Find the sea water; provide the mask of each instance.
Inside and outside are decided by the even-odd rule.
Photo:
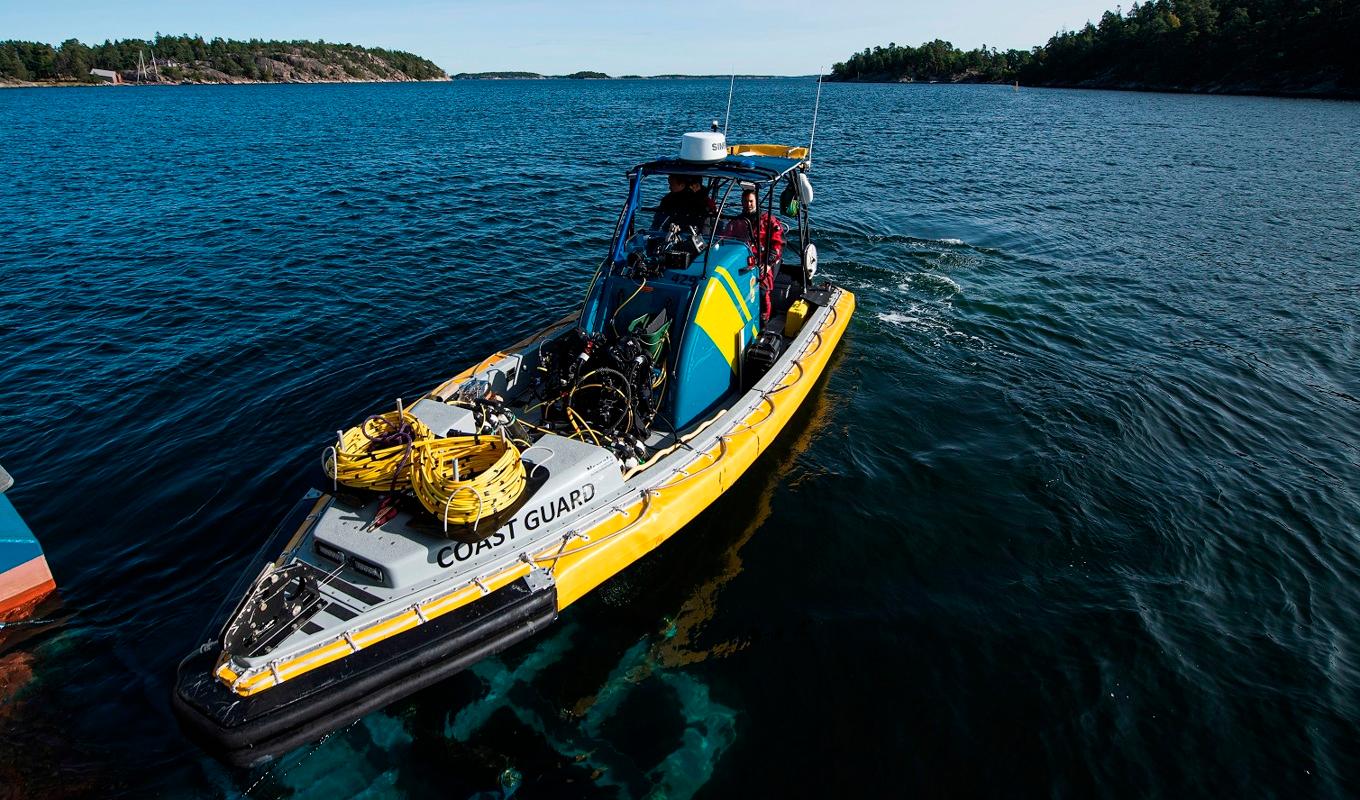
[[[976,87],[826,85],[816,135],[813,218],[823,273],[857,293],[859,308],[826,377],[768,454],[695,525],[576,605],[543,635],[252,774],[226,771],[179,735],[167,705],[174,670],[267,532],[316,476],[321,449],[337,429],[394,405],[578,306],[625,195],[627,165],[674,152],[680,135],[723,115],[725,80],[7,90],[0,95],[0,460],[19,482],[9,494],[41,539],[61,589],[63,623],[4,648],[0,667],[11,690],[0,709],[0,782],[26,796],[302,797],[633,797],[994,795],[1349,796],[1360,791],[1360,127],[1360,103]],[[730,139],[806,143],[815,93],[811,80],[763,80],[736,85]]]

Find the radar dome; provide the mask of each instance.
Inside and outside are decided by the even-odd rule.
[[[680,160],[695,162],[714,162],[723,160],[727,154],[727,147],[725,137],[720,131],[687,133],[683,134],[680,150]]]

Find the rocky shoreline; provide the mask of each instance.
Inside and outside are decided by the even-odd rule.
[[[1325,78],[1316,81],[1224,82],[1196,85],[1165,84],[1107,79],[1091,79],[1080,81],[1050,81],[1039,83],[1019,83],[1020,88],[1057,88],[1165,93],[1276,97],[1286,98],[1360,100],[1360,88],[1339,86],[1334,79]],[[1013,85],[1012,81],[985,80],[971,74],[931,80],[915,80],[908,78],[892,78],[885,76],[863,77],[850,79],[827,77],[827,82],[851,83],[985,84],[1007,86]]]
[[[282,84],[363,84],[384,83],[451,82],[449,77],[423,79],[405,78],[345,78],[341,79],[321,78],[305,78],[270,80],[256,80],[239,77],[225,76],[225,80],[191,79],[151,81],[142,82],[130,81],[119,84],[53,80],[43,81],[17,81],[0,78],[0,89],[15,88],[106,88],[208,85]]]
[[[40,42],[0,41],[0,86],[40,87],[82,85],[207,85],[260,83],[316,83],[401,82],[448,79],[447,73],[429,60],[408,52],[348,44],[300,41],[234,41],[217,38],[207,41],[200,36],[158,36],[153,40],[108,41],[91,47],[71,39],[56,47]]]
[[[1134,81],[1121,81],[1105,79],[1092,79],[1083,81],[1069,82],[1053,81],[1035,85],[1050,88],[1064,88],[1191,94],[1280,97],[1285,98],[1360,100],[1360,87],[1341,87],[1333,79],[1310,82],[1279,81],[1275,82],[1219,82],[1195,85],[1163,84]]]

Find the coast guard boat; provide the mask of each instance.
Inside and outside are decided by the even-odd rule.
[[[531,636],[575,601],[664,542],[733,484],[778,435],[822,374],[856,307],[853,294],[817,277],[817,252],[809,236],[809,149],[779,145],[731,145],[715,130],[684,135],[679,157],[644,162],[627,171],[628,191],[607,255],[597,270],[580,311],[436,384],[430,391],[338,433],[321,457],[326,479],[286,513],[261,561],[251,568],[215,635],[187,656],[178,669],[172,704],[185,732],[228,764],[253,765],[302,745]],[[701,196],[698,219],[669,219],[655,199],[672,178]],[[762,279],[762,264],[772,263],[771,225],[779,224],[784,251],[772,283]],[[758,233],[740,219],[743,194],[753,190],[763,211]],[[769,296],[770,316],[762,321],[763,293]]]

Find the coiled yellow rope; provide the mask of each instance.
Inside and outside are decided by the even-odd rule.
[[[326,470],[336,481],[350,487],[388,492],[411,488],[424,507],[447,525],[463,526],[476,523],[479,518],[492,516],[511,506],[525,490],[527,480],[519,449],[505,438],[493,435],[435,438],[431,430],[418,419],[399,407],[397,411],[375,416],[342,433],[334,449],[336,455]]]
[[[467,525],[505,510],[519,498],[526,486],[526,473],[517,448],[510,442],[497,436],[465,436],[431,440],[419,443],[411,481],[413,491],[424,507],[448,525]]]
[[[340,483],[350,487],[383,491],[393,491],[409,487],[415,445],[433,439],[430,429],[408,412],[400,410],[367,418],[363,423],[344,432],[336,444],[331,476]]]

